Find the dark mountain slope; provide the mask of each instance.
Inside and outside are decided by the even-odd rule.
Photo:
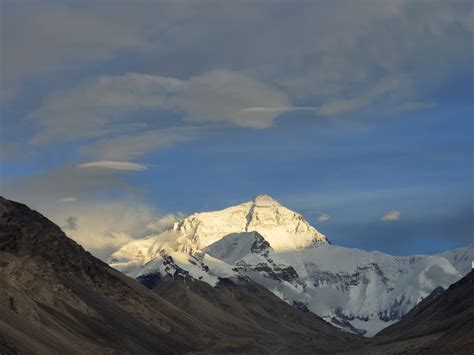
[[[223,279],[216,287],[212,287],[208,284],[186,276],[174,277],[169,276],[162,278],[157,274],[158,280],[151,282],[150,275],[145,279],[140,279],[161,296],[200,321],[222,331],[228,337],[234,337],[238,340],[235,344],[221,343],[213,347],[213,351],[224,352],[245,352],[251,350],[255,352],[268,353],[271,348],[271,353],[322,353],[338,351],[349,348],[362,342],[362,338],[336,329],[312,313],[297,309],[282,301],[267,289],[247,279],[242,278],[233,280]]]
[[[39,351],[43,353],[126,352],[140,353],[179,352],[202,348],[209,339],[205,331],[210,331],[183,312],[129,278],[112,269],[85,251],[77,244],[65,236],[57,226],[36,212],[23,205],[0,198],[0,353]]]
[[[366,350],[370,353],[443,354],[474,354],[474,271],[471,272],[440,295],[431,295],[419,304],[400,321],[384,329],[372,339],[373,344]]]

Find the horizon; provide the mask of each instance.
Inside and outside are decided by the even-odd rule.
[[[142,235],[150,223],[166,224],[195,212],[218,210],[247,201],[259,194],[267,194],[298,213],[336,245],[398,255],[430,254],[474,244],[473,95],[474,91],[472,1],[435,2],[398,0],[384,3],[368,0],[361,2],[268,3],[222,4],[207,1],[197,3],[67,2],[19,3],[5,0],[1,5],[2,57],[0,103],[0,194],[36,209],[64,229],[66,234],[98,256],[106,255]]]

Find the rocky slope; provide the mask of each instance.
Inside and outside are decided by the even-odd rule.
[[[370,336],[399,319],[437,287],[446,288],[464,275],[468,258],[474,258],[474,247],[468,247],[438,255],[426,256],[397,257],[377,252],[370,252],[331,245],[325,236],[318,232],[301,215],[284,207],[269,196],[261,195],[251,201],[219,211],[194,214],[178,222],[171,228],[163,233],[130,243],[115,253],[111,260],[112,266],[133,277],[138,277],[151,273],[159,273],[163,276],[186,272],[189,276],[215,286],[222,277],[228,278],[244,276],[264,286],[286,302],[310,311],[341,328]]]

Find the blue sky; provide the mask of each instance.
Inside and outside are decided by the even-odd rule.
[[[102,258],[131,238],[142,237],[151,221],[169,221],[194,211],[218,209],[249,200],[259,193],[268,193],[290,208],[300,212],[335,244],[402,255],[437,252],[473,243],[473,49],[472,3],[468,1],[342,1],[217,3],[127,2],[2,2],[2,59],[0,149],[1,195],[30,204],[66,229],[67,233]],[[70,216],[77,222],[69,226]]]

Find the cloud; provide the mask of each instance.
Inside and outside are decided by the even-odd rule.
[[[289,106],[288,98],[286,94],[248,76],[238,72],[223,70],[214,70],[207,73],[191,78],[188,83],[180,104],[185,110],[188,122],[228,122],[242,127],[261,128],[269,127],[277,116],[278,112],[263,111],[259,112],[247,112],[242,109],[257,106]]]
[[[78,168],[74,165],[62,167],[48,172],[9,182],[5,182],[0,185],[0,193],[7,198],[26,203],[32,208],[43,214],[65,230],[66,234],[100,258],[107,259],[113,251],[127,242],[135,238],[143,237],[147,230],[163,225],[172,219],[168,216],[162,221],[159,220],[160,214],[155,208],[141,201],[142,197],[139,191],[133,188],[120,179],[130,170],[118,170],[106,168]]]
[[[162,216],[156,208],[143,202],[143,191],[133,188],[121,178],[135,171],[135,167],[131,170],[128,162],[119,162],[120,166],[98,163],[90,167],[80,168],[76,165],[68,165],[43,173],[23,178],[18,178],[13,181],[3,181],[0,185],[0,194],[6,198],[25,203],[30,207],[41,213],[65,230],[66,234],[97,256],[105,260],[118,248],[132,239],[142,237],[151,230],[155,230],[165,226],[173,220],[172,215]]]
[[[330,218],[330,216],[329,215],[325,213],[321,213],[317,220],[320,223],[322,223],[329,220]]]
[[[77,200],[77,198],[73,197],[63,197],[65,198],[61,198],[56,201],[58,203],[65,203],[76,202]]]
[[[31,139],[31,143],[49,143],[89,139],[89,146],[83,149],[84,153],[98,159],[111,160],[132,159],[142,153],[122,149],[123,155],[112,152],[126,136],[146,137],[141,150],[146,153],[183,140],[180,136],[153,147],[149,133],[171,126],[179,127],[192,125],[207,127],[217,124],[229,124],[241,127],[269,128],[280,113],[302,110],[314,111],[316,115],[335,116],[369,108],[375,104],[399,107],[403,110],[421,108],[420,103],[429,103],[432,90],[454,74],[471,69],[472,9],[463,2],[390,1],[371,6],[348,3],[308,3],[289,12],[286,3],[275,4],[257,3],[248,6],[181,3],[154,4],[147,2],[111,5],[107,3],[69,4],[46,3],[41,5],[5,6],[2,47],[6,54],[1,87],[9,88],[25,79],[34,79],[42,104],[30,114],[28,124],[38,129]],[[58,81],[43,80],[51,69],[60,73]],[[143,119],[143,113],[155,113],[155,120]],[[163,115],[176,118],[170,123]],[[390,28],[390,38],[386,34],[385,28]],[[157,142],[167,141],[162,136]]]
[[[229,4],[174,2],[163,3],[141,2],[111,4],[107,2],[66,3],[48,2],[18,6],[4,5],[2,48],[5,53],[4,60],[6,89],[21,80],[49,71],[68,70],[76,74],[88,64],[107,61],[108,68],[113,67],[114,58],[132,53],[127,59],[127,67],[145,67],[151,73],[167,71],[166,75],[178,78],[190,78],[217,68],[244,72],[257,81],[272,82],[293,99],[317,98],[321,104],[354,97],[369,91],[380,79],[407,74],[418,81],[417,89],[427,91],[427,82],[437,81],[464,66],[469,68],[472,61],[472,9],[469,2],[425,1],[395,0],[362,6],[356,2],[311,2],[290,10],[285,2],[270,5],[264,1],[243,6],[239,3]]]
[[[104,192],[119,191],[126,193],[134,193],[128,184],[123,181],[122,177],[135,171],[136,170],[121,170],[106,168],[79,168],[78,165],[65,165],[46,172],[15,179],[14,181],[3,180],[0,186],[0,191],[5,197],[30,204],[34,208],[42,208],[45,206],[53,206],[56,208],[74,207],[79,201],[83,202],[100,198]],[[68,196],[78,199],[73,203],[57,203]]]
[[[110,59],[116,51],[125,48],[144,51],[154,45],[149,41],[150,31],[150,24],[154,21],[151,14],[146,14],[145,8],[126,6],[122,4],[114,4],[113,9],[103,2],[76,4],[69,4],[48,1],[40,3],[3,4],[2,9],[2,66],[7,70],[2,70],[1,87],[4,97],[12,96],[22,81],[40,73],[59,72],[66,69],[71,70],[87,63]],[[162,18],[158,24],[151,28],[158,29],[165,25],[166,18]]]
[[[96,256],[104,260],[108,259],[110,255],[120,247],[131,240],[164,230],[184,215],[180,213],[162,215],[157,208],[144,202],[142,192],[125,183],[121,178],[134,171],[110,169],[106,163],[106,168],[97,168],[79,168],[75,165],[62,167],[48,172],[0,184],[0,194],[7,198],[25,203],[30,207],[38,211],[62,228],[68,236],[79,243]]]
[[[400,219],[400,212],[395,210],[394,210],[385,214],[381,219],[383,221],[395,221]]]
[[[315,111],[318,109],[315,107],[304,107],[291,106],[287,107],[252,107],[246,108],[240,111],[242,113],[263,113],[270,112],[279,113],[285,112],[306,111]]]
[[[399,90],[404,86],[408,86],[408,82],[407,78],[400,77],[398,78],[383,79],[368,91],[359,96],[349,99],[340,99],[328,102],[320,107],[318,111],[319,115],[330,116],[337,115],[361,109],[371,104],[385,95],[388,95]]]
[[[154,130],[123,136],[110,139],[100,140],[90,145],[81,148],[81,153],[85,155],[92,156],[98,159],[108,159],[112,160],[119,159],[134,159],[150,153],[157,149],[166,147],[174,143],[193,139],[198,134],[199,130],[192,127],[182,127],[170,129]]]
[[[104,202],[91,200],[60,208],[54,208],[54,206],[44,206],[39,210],[54,222],[62,227],[67,235],[90,251],[96,256],[106,261],[111,253],[115,251],[126,243],[136,238],[140,238],[144,237],[147,230],[147,226],[157,220],[157,213],[154,209],[147,205],[133,201],[125,199]]]
[[[308,2],[298,8],[282,2],[270,5],[259,1],[243,7],[241,3],[121,2],[112,6],[109,2],[65,3],[51,2],[2,5],[2,63],[1,88],[13,98],[2,120],[8,142],[2,138],[1,154],[10,155],[19,150],[38,148],[22,142],[30,138],[34,144],[87,140],[87,145],[80,148],[87,160],[128,162],[161,148],[197,137],[211,127],[226,125],[253,128],[269,128],[281,113],[315,108],[315,115],[336,116],[383,105],[408,110],[426,108],[445,82],[471,72],[473,26],[471,5],[467,2],[393,0],[361,7],[358,2]],[[132,192],[121,176],[136,171],[107,168],[78,168],[75,162],[45,173],[1,184],[7,194],[46,210],[92,205],[112,190]],[[109,228],[96,233],[107,240],[106,245],[120,244],[134,233]],[[69,216],[78,217],[78,230],[88,219],[72,210],[57,220],[61,224]],[[371,189],[362,200],[384,199],[385,193]],[[344,193],[328,202],[346,205],[348,195]],[[57,203],[65,196],[74,196],[80,203]],[[59,149],[76,149],[77,145],[60,145]],[[26,122],[23,117],[26,111],[33,111]],[[87,240],[87,233],[79,238]]]
[[[398,111],[402,112],[419,110],[428,109],[436,107],[439,103],[432,101],[428,101],[430,102],[411,102],[405,103],[401,105],[398,107]]]
[[[157,234],[168,229],[173,226],[174,223],[177,222],[185,217],[185,215],[179,212],[175,213],[170,213],[154,219],[149,223],[146,226],[145,230],[145,234]]]
[[[78,165],[79,168],[95,168],[108,169],[117,170],[138,171],[142,171],[147,169],[147,166],[140,164],[130,162],[118,161],[94,161],[90,162],[84,163]]]
[[[32,138],[32,143],[44,143],[73,140],[84,138],[95,138],[130,131],[142,131],[150,128],[146,124],[142,125],[136,120],[129,121],[130,115],[141,110],[157,111],[162,110],[174,112],[181,114],[185,122],[196,123],[228,123],[243,127],[262,128],[269,127],[279,113],[264,111],[257,112],[241,111],[246,108],[258,105],[273,106],[288,106],[288,100],[286,95],[241,73],[223,70],[214,70],[187,80],[151,75],[131,73],[123,75],[102,77],[89,80],[71,89],[50,96],[42,106],[30,115],[32,119],[40,123],[43,129]],[[160,138],[164,145],[173,141],[173,137],[166,139],[163,134]],[[180,133],[176,130],[174,140],[182,139]],[[154,127],[160,126],[159,120],[151,123]],[[160,131],[154,130],[154,135],[160,135]]]

